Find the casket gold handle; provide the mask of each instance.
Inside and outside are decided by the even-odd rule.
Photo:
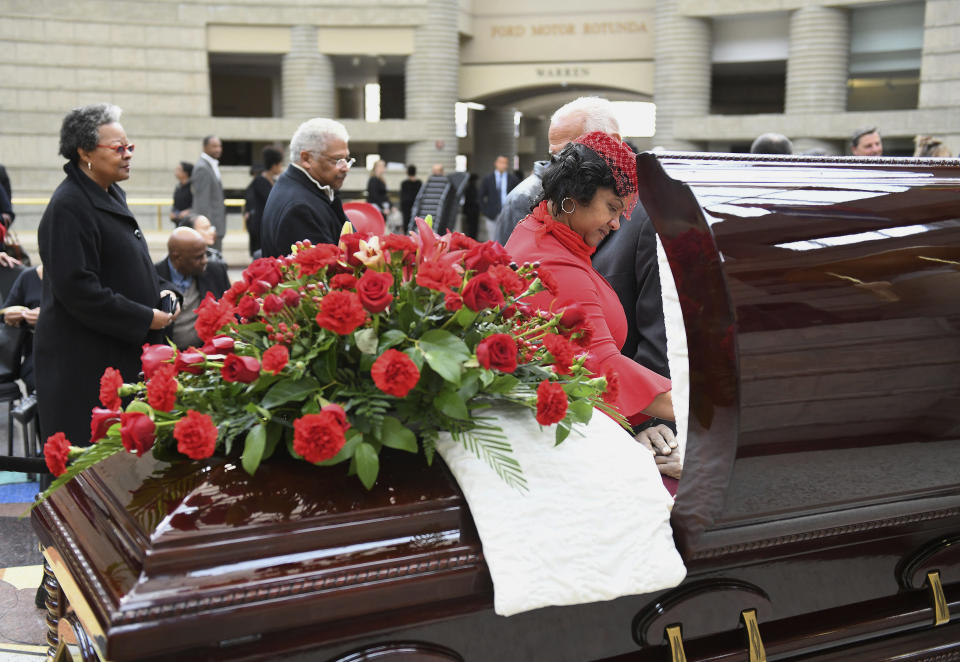
[[[668,643],[670,648],[670,662],[686,662],[687,659],[684,652],[682,636],[682,628],[680,624],[676,624],[665,627],[664,636]]]
[[[760,633],[755,609],[750,609],[741,611],[740,619],[745,628],[747,637],[748,649],[748,658],[749,662],[766,662],[765,650]]]
[[[950,620],[950,615],[949,606],[946,600],[941,581],[939,570],[927,572],[927,584],[930,590],[934,609],[934,627],[948,624]]]

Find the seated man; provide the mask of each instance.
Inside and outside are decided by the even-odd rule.
[[[170,281],[183,297],[181,314],[168,329],[172,340],[181,349],[202,344],[194,328],[197,316],[194,312],[209,291],[219,298],[230,286],[226,267],[222,262],[208,261],[206,242],[199,232],[189,227],[180,227],[175,229],[168,239],[168,257],[155,264],[156,269],[161,278]]]

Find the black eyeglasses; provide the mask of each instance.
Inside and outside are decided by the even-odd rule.
[[[118,155],[123,156],[125,152],[133,153],[135,148],[134,144],[107,145],[97,144],[96,146],[99,148],[104,148],[109,149],[116,152]]]

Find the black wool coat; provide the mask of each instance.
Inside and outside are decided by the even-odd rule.
[[[291,165],[277,179],[269,195],[260,227],[262,253],[264,257],[280,257],[291,253],[291,244],[308,239],[315,245],[323,243],[338,244],[341,230],[347,219],[338,196],[332,202],[325,191],[321,191],[301,170]]]
[[[58,186],[44,212],[38,230],[39,250],[44,267],[42,304],[35,335],[34,354],[41,433],[45,437],[61,430],[74,445],[86,445],[90,439],[90,410],[99,404],[99,380],[107,366],[120,370],[125,382],[136,381],[140,368],[141,346],[147,342],[162,342],[162,333],[149,331],[154,308],[159,304],[160,282],[140,228],[126,204],[124,191],[114,184],[106,192],[70,162],[63,167],[67,178]]]

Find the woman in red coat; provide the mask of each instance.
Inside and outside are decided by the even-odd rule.
[[[558,296],[544,291],[528,301],[540,309],[558,310],[575,302],[582,308],[594,331],[585,365],[598,375],[609,367],[618,374],[620,385],[616,406],[634,425],[650,417],[674,420],[670,381],[619,353],[627,334],[626,318],[616,293],[591,264],[591,254],[606,235],[619,228],[621,215],[629,216],[637,199],[635,155],[627,145],[604,133],[594,132],[580,137],[555,156],[542,179],[543,195],[538,205],[515,229],[505,247],[516,262],[537,262],[553,275],[558,285]]]

